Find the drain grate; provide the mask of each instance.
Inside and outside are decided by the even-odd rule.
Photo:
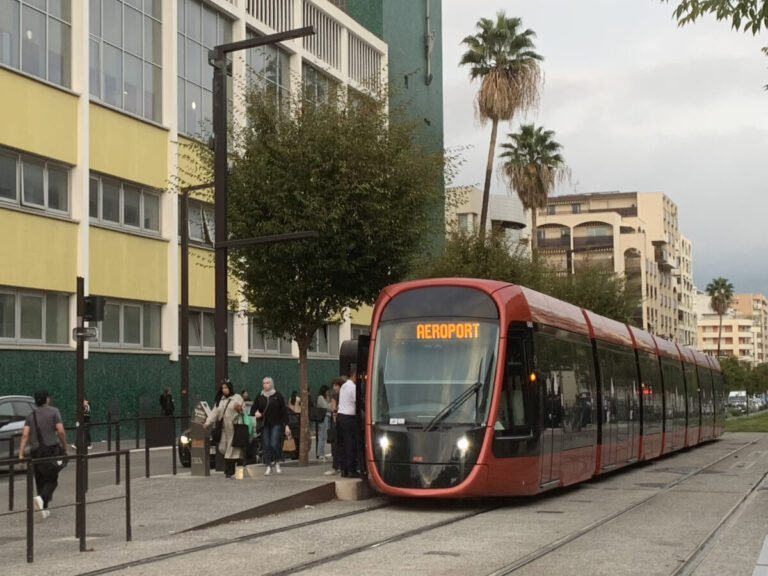
[[[535,513],[542,514],[563,514],[564,512],[565,511],[549,510],[540,510]]]
[[[449,557],[459,557],[460,553],[455,552],[443,551],[431,551],[423,553],[426,555],[444,556]]]
[[[635,483],[635,486],[646,488],[663,488],[667,486],[667,484],[665,483],[655,483],[651,482],[649,483]]]

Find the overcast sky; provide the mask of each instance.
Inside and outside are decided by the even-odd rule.
[[[490,135],[490,125],[483,127],[475,120],[473,102],[479,83],[470,83],[467,69],[458,67],[464,37],[475,33],[475,23],[482,17],[493,18],[500,8],[536,32],[536,50],[542,55],[545,84],[538,112],[499,126],[499,141],[526,119],[555,132],[572,173],[572,184],[561,187],[556,194],[613,191],[663,192],[678,206],[679,228],[692,242],[694,283],[702,290],[717,275],[731,280],[737,292],[768,293],[768,93],[762,87],[768,83],[768,59],[759,49],[768,44],[768,32],[758,37],[732,31],[728,24],[709,18],[679,29],[671,14],[677,2],[668,5],[656,0],[443,0],[443,18],[445,147],[472,146],[464,155],[465,163],[453,184],[482,186]],[[494,175],[492,192],[506,193],[504,183]]]

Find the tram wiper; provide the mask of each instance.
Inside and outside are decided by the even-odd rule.
[[[442,409],[423,429],[426,433],[432,429],[440,422],[446,418],[468,400],[471,396],[475,395],[482,386],[481,382],[477,381],[460,395]]]

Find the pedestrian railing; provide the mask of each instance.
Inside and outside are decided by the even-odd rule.
[[[9,494],[13,495],[13,476],[15,467],[21,463],[26,464],[26,505],[25,510],[13,511],[13,498],[9,502],[9,512],[0,513],[0,517],[26,513],[26,548],[27,562],[31,564],[34,560],[34,521],[35,517],[34,500],[34,468],[41,463],[65,460],[66,461],[82,459],[83,471],[87,470],[86,465],[87,461],[94,458],[101,458],[114,457],[119,460],[121,456],[125,458],[125,491],[123,496],[113,497],[87,501],[89,505],[104,503],[124,499],[125,503],[125,533],[126,541],[132,541],[131,518],[130,461],[130,450],[77,455],[63,455],[39,458],[20,459],[16,458],[0,460],[0,465],[9,464],[11,473],[9,480]],[[48,510],[66,509],[74,507],[76,511],[76,536],[79,540],[80,552],[86,551],[86,500],[52,507]]]

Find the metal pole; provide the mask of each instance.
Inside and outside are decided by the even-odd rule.
[[[126,512],[126,541],[132,541],[131,524],[131,502],[130,479],[130,451],[127,450],[125,454],[125,473],[126,477],[125,486]]]
[[[33,560],[34,541],[33,494],[33,477],[34,465],[31,460],[27,463],[26,484],[26,488],[27,492],[26,497],[26,525],[27,547],[27,562],[32,564]]]
[[[258,46],[274,44],[278,42],[314,34],[314,28],[310,26],[302,28],[216,46],[209,53],[209,62],[213,67],[213,116],[214,154],[214,188],[215,230],[216,238],[222,242],[229,240],[227,222],[228,203],[227,198],[227,117],[226,80],[228,65],[226,55],[232,52]],[[227,275],[228,273],[226,245],[215,243],[215,314],[214,318],[215,338],[215,388],[217,391],[222,382],[228,375]]]
[[[182,430],[188,428],[189,416],[189,397],[188,393],[189,385],[189,277],[188,254],[189,247],[188,220],[188,195],[189,189],[182,189],[181,206],[181,213],[180,218],[182,222],[181,243],[181,300],[180,337],[181,341],[180,374],[180,383]]]
[[[9,466],[9,480],[8,503],[8,510],[13,512],[14,506],[14,502],[15,496],[14,492],[15,478],[15,466],[12,461]],[[9,443],[9,459],[14,459],[14,436],[12,436],[8,439]]]
[[[228,240],[227,217],[228,208],[226,183],[227,177],[227,115],[226,82],[227,64],[226,53],[217,46],[211,53],[214,70],[213,79],[213,122],[214,144],[214,188],[215,232],[216,239]],[[214,318],[215,344],[215,390],[219,389],[223,381],[228,375],[227,292],[227,247],[215,245],[215,314]]]
[[[85,532],[86,528],[85,507],[85,476],[84,457],[85,453],[84,418],[83,400],[84,396],[84,337],[80,334],[77,338],[76,373],[76,451],[77,455],[76,462],[76,535],[80,540],[80,551],[85,552]],[[84,277],[77,277],[77,297],[76,306],[78,327],[82,329],[84,325],[84,314],[85,310],[84,295]]]
[[[120,422],[119,418],[116,422],[116,444],[115,449],[116,453],[116,485],[119,485],[120,481],[120,454],[119,456],[120,448]]]

